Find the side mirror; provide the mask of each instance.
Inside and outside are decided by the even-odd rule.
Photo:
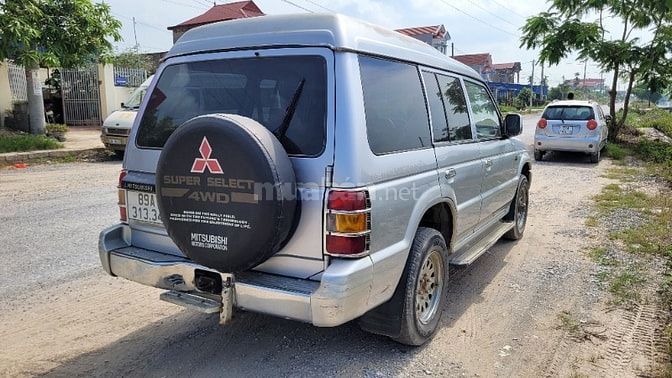
[[[607,123],[611,123],[612,121],[612,116],[610,115],[605,115],[605,119]]]
[[[121,102],[121,108],[124,108],[125,105],[124,102]]]
[[[522,118],[520,114],[508,114],[505,116],[504,127],[504,135],[508,137],[513,137],[522,134]]]

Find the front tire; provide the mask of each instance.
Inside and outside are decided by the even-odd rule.
[[[529,181],[525,175],[521,175],[516,194],[511,204],[510,210],[505,219],[505,220],[514,222],[514,227],[506,233],[503,237],[510,240],[519,240],[523,235],[527,220],[529,200]]]
[[[393,339],[398,342],[407,345],[418,346],[424,344],[435,335],[445,306],[448,276],[448,250],[444,238],[437,230],[422,227],[417,230],[400,285],[405,283],[403,302],[401,309],[401,331],[399,337]]]

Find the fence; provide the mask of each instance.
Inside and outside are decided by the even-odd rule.
[[[16,102],[28,100],[27,91],[27,84],[25,70],[23,66],[17,65],[10,62],[8,63],[9,83],[12,101]]]
[[[147,78],[147,71],[143,69],[122,67],[114,66],[113,70],[114,80],[114,85],[124,87],[137,87],[141,85]]]
[[[98,68],[95,64],[87,68],[71,69],[61,69],[61,84],[63,103],[63,111],[66,124],[73,126],[86,125],[97,126],[101,124],[101,111],[99,81]]]

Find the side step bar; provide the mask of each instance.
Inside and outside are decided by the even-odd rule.
[[[460,250],[454,253],[450,260],[450,264],[457,265],[467,265],[472,263],[489,249],[506,233],[514,227],[514,222],[499,222],[489,229],[489,232],[479,239],[470,244],[467,245]]]

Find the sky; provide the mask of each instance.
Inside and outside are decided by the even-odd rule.
[[[408,27],[443,24],[450,34],[455,47],[455,54],[491,53],[494,63],[521,62],[522,70],[520,74],[521,83],[526,82],[532,71],[532,60],[536,60],[538,51],[530,51],[520,48],[520,29],[524,24],[526,18],[547,10],[549,4],[540,0],[255,0],[256,4],[267,14],[335,12],[354,17],[392,29]],[[206,11],[213,5],[213,1],[203,0],[96,0],[110,4],[113,13],[123,24],[121,32],[124,41],[114,46],[120,52],[135,46],[133,16],[136,21],[135,29],[140,50],[144,52],[167,51],[172,45],[172,33],[165,28],[196,16]],[[544,75],[548,77],[550,86],[556,86],[563,78],[572,79],[577,71],[583,77],[584,63],[570,56],[558,65],[544,68]],[[602,74],[596,64],[589,61],[586,68],[588,78],[599,78],[603,75],[608,85],[611,81],[609,73]],[[607,29],[616,32],[621,24],[618,20],[607,19],[605,23]],[[537,63],[534,73],[536,84],[541,80],[541,68]],[[633,34],[645,40],[651,33],[643,31]],[[216,1],[221,4],[227,1]]]

